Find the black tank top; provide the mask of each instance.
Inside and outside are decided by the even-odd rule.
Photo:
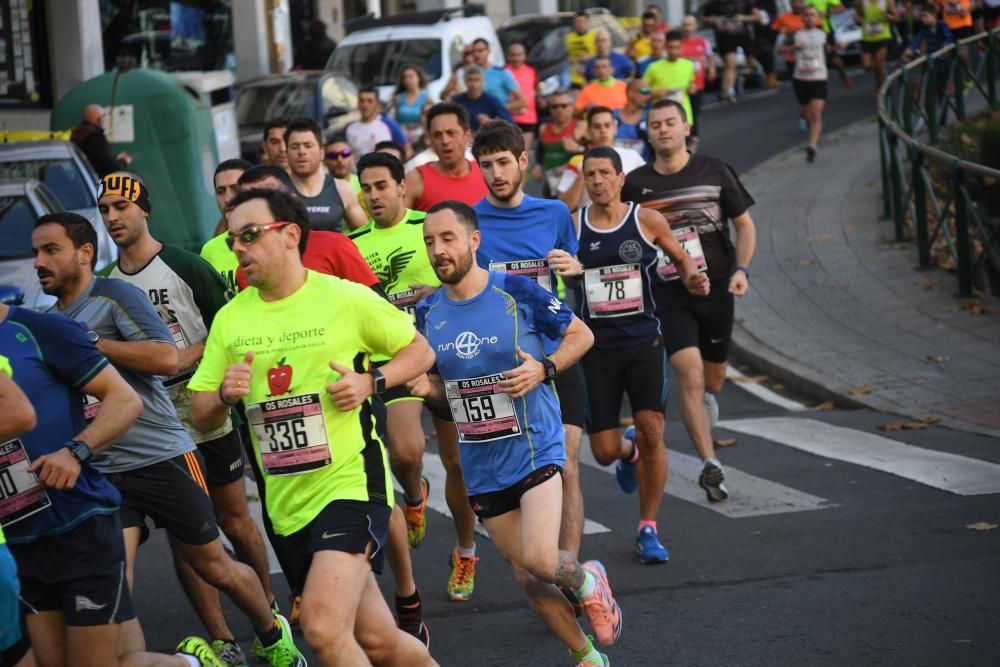
[[[588,222],[590,206],[583,208],[580,213],[579,245],[578,256],[585,270],[583,282],[580,287],[583,319],[594,332],[596,346],[607,348],[630,346],[640,341],[654,339],[660,335],[659,322],[655,315],[652,291],[652,280],[657,264],[657,248],[642,233],[638,220],[639,205],[629,201],[628,211],[616,228],[595,230]]]
[[[345,208],[332,175],[327,174],[325,178],[321,192],[316,197],[308,197],[300,194],[303,202],[309,214],[310,228],[316,230],[338,232],[342,230]]]

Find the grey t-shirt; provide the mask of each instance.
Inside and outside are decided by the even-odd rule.
[[[122,439],[93,461],[97,469],[107,473],[133,470],[175,457],[195,449],[195,444],[178,417],[160,376],[150,376],[116,365],[116,369],[137,393],[143,404],[143,412]],[[80,297],[64,309],[54,306],[49,310],[61,313],[100,335],[104,339],[123,341],[152,340],[174,344],[173,337],[145,295],[137,288],[122,280],[95,277]],[[89,397],[84,417],[91,416],[99,410],[99,403]]]

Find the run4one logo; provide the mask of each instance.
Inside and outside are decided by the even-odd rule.
[[[482,346],[488,344],[496,344],[499,339],[495,336],[486,336],[480,337],[476,333],[469,331],[463,331],[456,336],[454,342],[441,343],[437,346],[438,351],[448,351],[453,350],[460,359],[466,360],[474,358],[478,355]]]
[[[268,370],[267,375],[267,379],[268,387],[270,392],[269,397],[276,397],[290,392],[293,372],[292,366],[286,363],[285,357],[278,361],[275,367]]]

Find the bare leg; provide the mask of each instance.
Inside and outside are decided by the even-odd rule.
[[[679,408],[681,419],[701,460],[704,461],[715,457],[709,418],[704,403],[705,381],[705,371],[699,348],[689,347],[679,350],[670,356],[670,363],[674,370],[680,386]]]
[[[582,436],[582,429],[572,425],[564,425],[566,448],[566,459],[563,471],[563,491],[561,524],[559,536],[559,548],[572,554],[574,558],[578,558],[581,549],[584,521],[584,503],[582,491],[580,484],[579,463],[579,454]]]
[[[475,516],[469,504],[458,452],[458,444],[456,428],[453,424],[441,420],[435,416],[434,421],[439,447],[439,454],[446,471],[446,500],[455,524],[458,544],[461,548],[472,549],[474,542]]]
[[[222,531],[231,542],[238,560],[248,565],[253,569],[261,583],[269,603],[274,601],[266,550],[262,536],[250,513],[246,492],[246,483],[242,477],[238,480],[223,486],[209,486],[209,492],[218,521]]]
[[[640,452],[636,473],[639,484],[640,521],[656,521],[668,474],[668,464],[667,451],[663,443],[664,415],[661,411],[641,410],[634,414],[636,433],[636,444]]]
[[[395,594],[400,597],[407,597],[413,594],[416,590],[407,540],[406,525],[402,510],[397,504],[393,509],[390,519],[386,558],[395,578],[396,583]]]
[[[197,615],[206,629],[211,639],[220,639],[232,641],[235,637],[227,624],[222,608],[218,590],[209,585],[199,577],[192,568],[176,550],[172,550],[175,569],[178,578]]]
[[[117,655],[124,655],[128,653],[145,650],[144,634],[136,617],[122,624],[118,639]],[[123,536],[126,558],[126,577],[130,592],[134,591],[134,568],[141,536],[141,530],[138,526],[123,529]]]
[[[421,415],[424,404],[420,401],[398,401],[387,407],[387,429],[390,442],[389,453],[390,463],[394,476],[399,482],[407,498],[415,500],[421,498],[421,475],[423,470],[422,459],[425,450],[426,442],[421,424]]]

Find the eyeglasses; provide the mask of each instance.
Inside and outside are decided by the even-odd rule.
[[[325,158],[330,160],[334,160],[339,158],[344,159],[348,158],[353,154],[350,148],[346,148],[339,151],[330,151],[325,153]]]
[[[282,228],[295,223],[284,221],[279,221],[275,222],[262,224],[251,224],[245,227],[235,234],[229,233],[224,240],[229,250],[233,250],[236,240],[239,239],[240,243],[245,246],[250,246],[261,238],[266,231]]]
[[[571,104],[567,103],[558,103],[556,104],[550,104],[550,108],[553,109],[560,109],[567,108],[571,106]]]

